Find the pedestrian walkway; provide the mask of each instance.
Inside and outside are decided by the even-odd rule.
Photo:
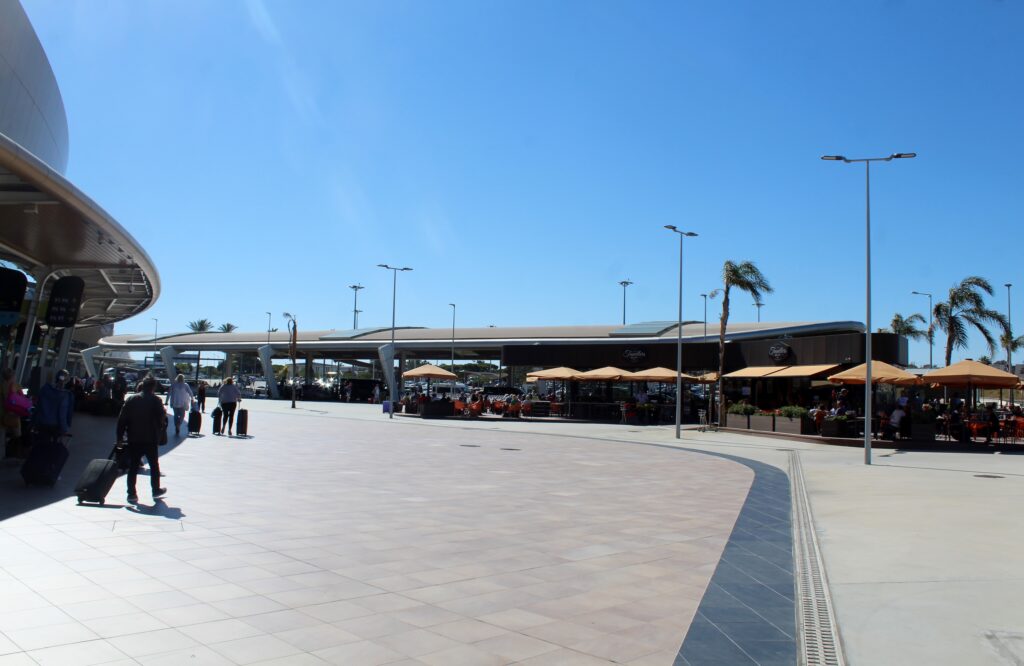
[[[682,664],[793,663],[800,627],[784,618],[793,572],[788,497],[791,456],[798,454],[847,664],[1021,664],[1024,623],[1020,504],[1024,496],[1024,456],[879,450],[870,468],[856,449],[726,432],[673,434],[673,428],[567,423],[388,420],[377,406],[249,401],[252,439],[212,437],[185,439],[165,447],[167,499],[132,510],[123,503],[123,478],[104,507],[78,507],[69,490],[87,459],[108,452],[114,421],[81,417],[75,422],[75,451],[56,489],[24,489],[14,467],[0,468],[0,664]]]

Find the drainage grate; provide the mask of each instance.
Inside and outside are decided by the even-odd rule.
[[[794,529],[794,554],[798,609],[798,636],[800,652],[800,663],[809,666],[841,666],[845,664],[823,564],[815,533],[800,460],[798,452],[792,451],[789,456],[793,497]]]
[[[469,448],[479,448],[480,446],[481,445],[463,444],[458,446]]]
[[[1003,476],[990,474],[975,474],[974,477],[979,478],[995,479],[1004,478]]]
[[[505,451],[519,451],[522,449],[516,448],[500,448],[500,450]]]

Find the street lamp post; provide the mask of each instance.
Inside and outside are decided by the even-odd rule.
[[[452,307],[452,323],[451,346],[451,371],[455,373],[454,365],[455,345],[455,328],[456,306],[453,302],[448,305]],[[453,382],[452,394],[454,397],[454,384]]]
[[[296,318],[291,314],[286,312],[282,315],[287,321],[289,332],[289,352],[292,364],[292,376],[291,380],[292,408],[296,408],[296,388],[295,384],[297,377],[296,361],[297,349],[297,325]]]
[[[1011,308],[1011,293],[1012,283],[1007,283],[1004,285],[1007,289],[1007,307],[1008,335],[1006,353],[1007,351],[1007,371],[1014,374],[1012,364],[1012,346],[1013,342]],[[1011,407],[1014,403],[1014,389],[1010,388],[1010,401]]]
[[[409,267],[395,267],[385,264],[378,264],[378,267],[393,271],[393,291],[392,314],[391,337],[391,347],[393,356],[395,349],[395,321],[396,309],[397,275],[398,272],[412,271],[413,269]],[[396,374],[393,360],[392,365],[388,372],[388,380],[391,408],[389,411],[389,418],[393,418],[394,408],[394,404],[397,398]]]
[[[916,158],[916,153],[894,153],[887,157],[849,159],[840,155],[830,155],[822,156],[821,160],[832,161],[841,161],[845,163],[865,163],[866,205],[866,286],[865,357],[866,372],[865,381],[864,433],[865,465],[871,465],[872,407],[872,361],[871,296],[871,238],[870,215],[870,162],[886,162],[896,159]]]
[[[757,322],[760,323],[761,319],[761,308],[763,307],[764,303],[759,300],[756,300],[753,305],[757,308]]]
[[[158,337],[158,318],[151,318],[154,322],[154,335],[153,340],[156,341]]]
[[[353,330],[358,329],[358,317],[359,311],[357,307],[358,291],[365,288],[365,287],[358,283],[348,287],[353,290],[354,294],[353,319]]]
[[[932,311],[933,307],[932,304],[933,294],[926,292],[912,291],[913,295],[927,296],[929,301],[928,312],[929,317],[928,322],[929,355],[929,367],[933,369],[933,343],[934,337],[932,327]]]
[[[618,282],[623,288],[623,306],[622,323],[624,327],[626,324],[626,288],[634,283],[627,279]]]
[[[271,312],[266,312],[268,317],[267,340],[267,344],[269,347],[270,343],[271,333],[272,317]]]
[[[696,232],[682,231],[673,225],[666,225],[663,227],[679,235],[679,267],[677,339],[677,366],[675,418],[675,435],[677,439],[681,438],[682,398],[682,315],[683,239],[687,237],[697,237]]]

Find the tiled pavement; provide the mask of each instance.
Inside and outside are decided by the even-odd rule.
[[[0,664],[435,664],[673,664],[700,605],[683,657],[711,625],[717,631],[766,629],[722,611],[734,598],[748,609],[765,601],[745,577],[773,556],[785,571],[785,548],[751,535],[779,530],[780,507],[771,506],[786,475],[773,468],[695,452],[541,434],[428,427],[414,421],[331,418],[306,409],[291,413],[250,404],[253,439],[206,437],[183,441],[163,458],[168,498],[133,511],[122,505],[123,481],[116,485],[107,507],[78,507],[66,492],[87,458],[105,451],[112,423],[78,421],[75,453],[57,490],[23,489],[13,468],[0,469],[0,600]],[[783,575],[761,583],[785,602]],[[793,632],[791,623],[768,617],[779,632]],[[777,663],[763,645],[763,664]],[[734,642],[754,635],[732,632]]]

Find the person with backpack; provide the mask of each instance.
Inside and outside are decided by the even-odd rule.
[[[117,443],[127,439],[129,455],[131,459],[127,475],[127,501],[135,504],[138,500],[136,489],[137,476],[143,455],[149,460],[152,495],[154,501],[166,494],[167,490],[159,485],[161,476],[158,458],[158,448],[161,437],[166,432],[167,416],[161,400],[155,394],[157,382],[153,377],[147,376],[142,382],[141,391],[128,397],[120,412],[117,425]]]
[[[53,382],[44,384],[39,390],[33,416],[33,427],[41,434],[54,440],[69,437],[74,407],[74,398],[71,392],[64,387],[69,375],[67,371],[62,369],[56,373]]]

